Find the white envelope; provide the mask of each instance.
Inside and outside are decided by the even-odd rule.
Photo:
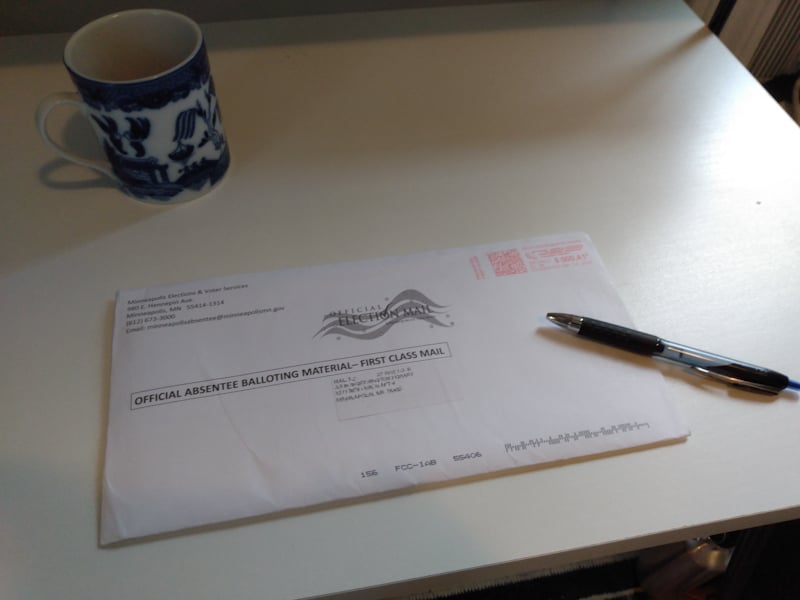
[[[547,325],[543,315],[549,311],[575,312],[623,324],[630,321],[589,238],[581,233],[407,256],[222,278],[119,293],[116,306],[109,417],[102,501],[101,544],[437,482],[685,438],[687,431],[666,393],[660,372]]]

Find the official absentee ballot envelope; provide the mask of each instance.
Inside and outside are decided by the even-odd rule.
[[[418,485],[684,438],[688,432],[668,397],[659,371],[547,325],[544,316],[549,310],[584,314],[624,324],[630,321],[590,240],[580,233],[359,262],[234,276],[118,293],[115,317],[109,418],[103,487],[101,537],[103,543],[320,504]]]

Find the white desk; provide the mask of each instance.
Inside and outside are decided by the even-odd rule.
[[[70,87],[59,57],[66,35],[0,39],[0,115],[3,135],[0,168],[0,598],[30,598],[293,598],[342,593],[371,598],[496,577],[715,532],[800,517],[800,400],[789,394],[767,402],[669,370],[667,380],[694,434],[685,444],[485,480],[110,549],[97,547],[99,493],[108,391],[112,306],[115,290],[225,274],[366,258],[582,229],[591,235],[640,328],[800,376],[795,312],[800,302],[800,130],[679,0],[613,2],[584,0],[217,24],[205,27],[214,75],[235,162],[222,188],[193,203],[166,209],[142,205],[54,157],[36,135],[32,114],[37,101],[48,92]],[[72,143],[88,144],[88,125],[66,116],[63,130]]]

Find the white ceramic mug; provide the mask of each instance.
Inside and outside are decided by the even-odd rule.
[[[113,178],[125,192],[139,199],[162,204],[188,200],[208,191],[220,181],[227,170],[230,159],[202,33],[198,25],[188,17],[171,11],[152,9],[136,9],[106,16],[87,24],[71,36],[64,50],[64,63],[78,91],[54,93],[41,102],[36,113],[36,121],[41,137],[65,159],[92,168]],[[63,104],[76,105],[90,121],[105,151],[109,162],[89,160],[78,156],[58,144],[47,131],[47,117],[52,109]]]

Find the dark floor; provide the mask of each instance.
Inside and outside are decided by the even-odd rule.
[[[763,83],[765,89],[800,125],[800,108],[793,106],[793,95],[795,86],[800,78],[800,70],[798,72],[776,76],[776,77]]]
[[[715,536],[722,545],[729,541],[733,545],[728,566],[723,574],[680,594],[663,595],[666,585],[660,588],[661,594],[643,588],[641,574],[642,558],[629,558],[604,565],[572,570],[546,577],[542,577],[453,594],[424,596],[427,598],[446,598],[450,600],[592,600],[600,598],[604,600],[800,600],[800,520],[732,533],[725,541]],[[673,571],[679,577],[688,575],[692,567],[688,571]],[[677,551],[679,556],[683,545],[679,544]]]
[[[727,572],[717,583],[718,600],[800,600],[800,529],[800,520],[796,520],[746,531],[742,541],[737,545]]]

